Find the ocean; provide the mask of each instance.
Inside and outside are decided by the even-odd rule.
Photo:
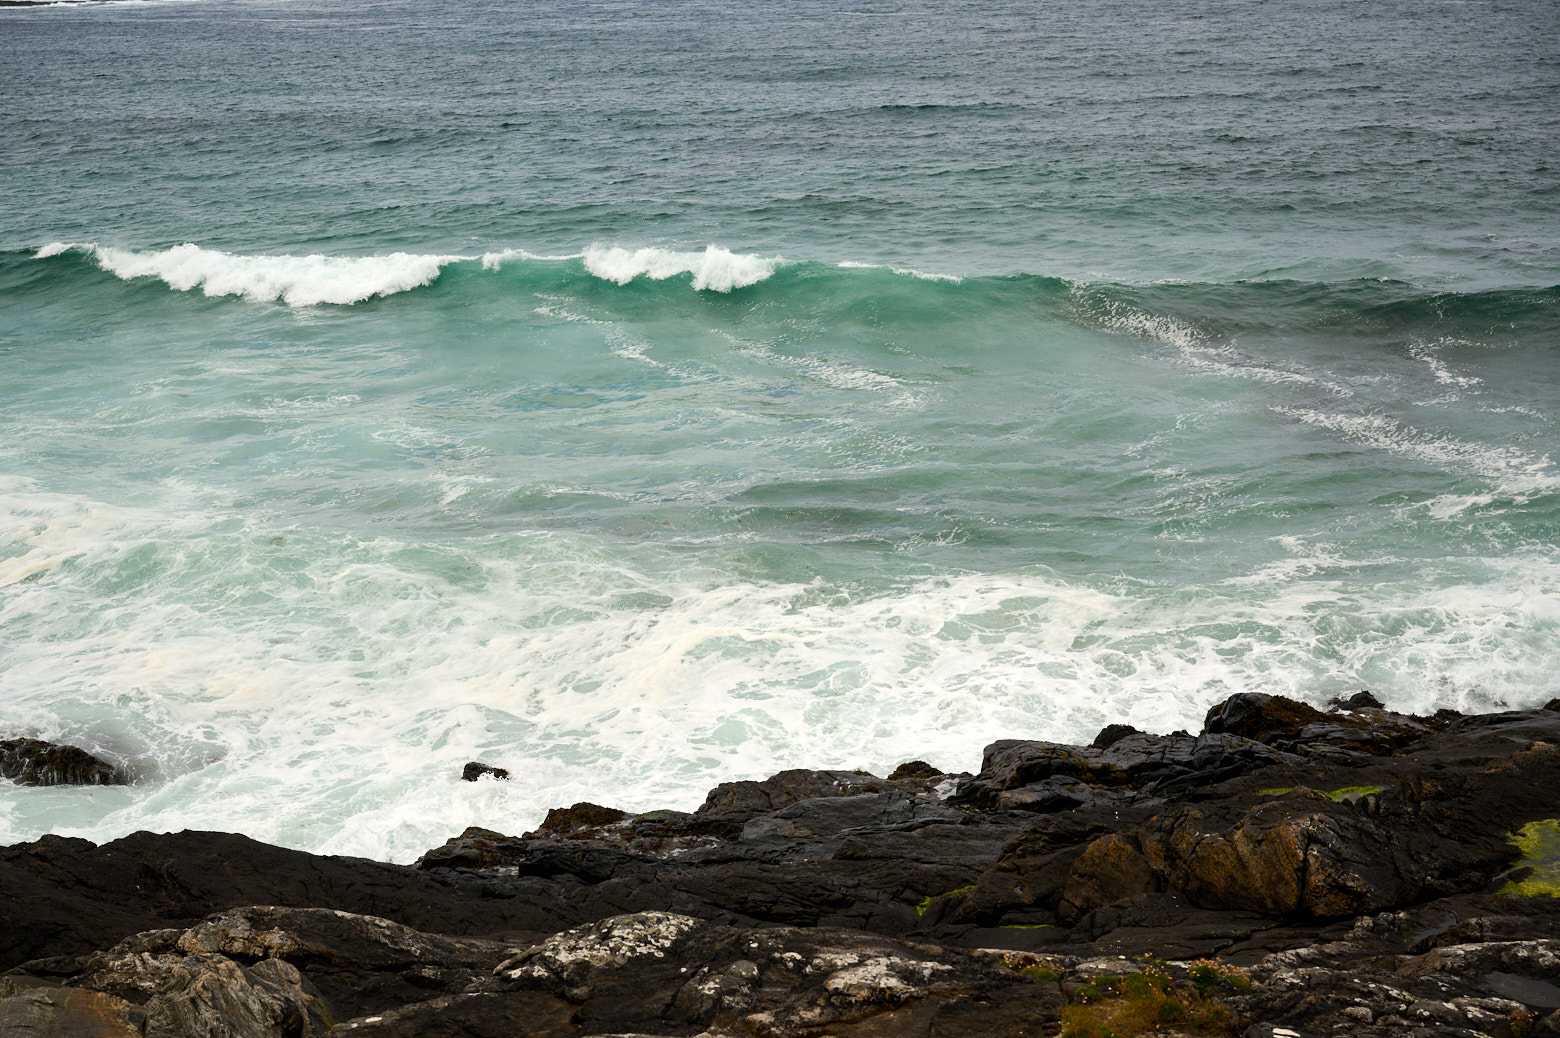
[[[753,0],[465,0],[156,0],[0,9],[0,733],[72,742],[122,762],[135,781],[117,788],[0,788],[0,841],[214,828],[313,851],[408,861],[471,824],[518,834],[578,799],[635,809],[695,807],[712,784],[798,767],[885,770],[911,758],[968,771],[997,737],[1087,742],[1106,723],[1196,731],[1208,706],[1237,691],[1287,694],[1317,705],[1365,687],[1401,711],[1533,707],[1560,693],[1560,8],[1549,1]],[[459,781],[468,759],[509,768],[509,781]]]

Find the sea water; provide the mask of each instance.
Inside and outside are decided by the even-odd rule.
[[[228,829],[294,847],[407,861],[470,824],[519,833],[570,802],[692,809],[712,784],[793,767],[886,769],[911,758],[962,771],[997,737],[1086,741],[1106,722],[1195,731],[1207,706],[1236,691],[1283,693],[1315,704],[1366,687],[1398,710],[1529,708],[1560,693],[1560,161],[1560,10],[1548,2],[780,1],[194,0],[0,9],[0,733],[70,741],[122,762],[135,781],[121,788],[0,788],[0,843],[56,832],[104,841],[138,830]],[[510,769],[509,782],[458,780],[473,758]]]

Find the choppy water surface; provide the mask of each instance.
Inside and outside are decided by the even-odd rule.
[[[1401,709],[1524,707],[1560,694],[1560,467],[1555,466],[1560,334],[1560,26],[1551,3],[1415,4],[471,3],[197,1],[0,10],[0,733],[75,740],[126,761],[138,780],[124,789],[0,789],[0,841],[197,827],[235,830],[296,847],[407,860],[470,823],[521,832],[559,803],[692,807],[712,783],[797,766],[887,768],[910,757],[965,770],[994,737],[1089,738],[1105,722],[1195,728],[1208,704],[1236,690],[1280,692],[1314,701],[1366,686]],[[510,783],[457,781],[469,758],[510,767]]]

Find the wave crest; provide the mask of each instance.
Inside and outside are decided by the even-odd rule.
[[[704,252],[679,252],[654,248],[643,248],[631,251],[621,247],[590,247],[582,255],[586,271],[599,278],[624,285],[641,276],[657,281],[684,274],[693,274],[692,287],[697,290],[709,290],[723,293],[755,284],[770,277],[780,265],[780,259],[735,253],[711,244]]]
[[[101,268],[121,278],[156,277],[180,292],[199,288],[208,296],[238,296],[255,301],[280,301],[294,307],[328,304],[347,305],[424,286],[436,279],[444,265],[462,257],[403,253],[364,257],[331,257],[319,254],[306,255],[239,256],[188,243],[164,250],[135,251],[88,244],[55,243],[40,248],[34,258],[47,258],[76,248],[91,254]]]

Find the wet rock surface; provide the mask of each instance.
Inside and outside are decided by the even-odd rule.
[[[77,747],[60,745],[40,740],[19,738],[0,740],[0,777],[22,785],[39,786],[66,785],[106,785],[123,784],[128,780],[117,767]]]
[[[590,802],[558,809],[523,836],[472,828],[408,867],[289,851],[223,833],[139,834],[101,846],[52,836],[0,852],[0,1031],[4,1034],[183,1035],[941,1035],[1129,1033],[1132,1019],[1164,1034],[1512,1036],[1560,1032],[1560,830],[1560,713],[1551,709],[1429,718],[1395,714],[1363,692],[1323,710],[1277,697],[1238,695],[1210,710],[1204,733],[1155,735],[1111,725],[1088,747],[1008,739],[990,746],[976,775],[948,776],[916,760],[882,778],[858,772],[798,770],[717,787],[697,811],[633,814]]]

